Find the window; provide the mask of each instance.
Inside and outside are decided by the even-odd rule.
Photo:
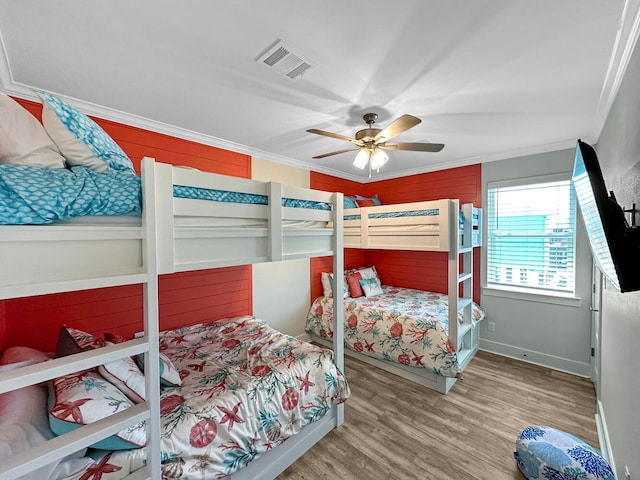
[[[490,184],[488,189],[487,236],[487,286],[543,294],[551,293],[573,295],[575,282],[575,239],[576,205],[575,196],[570,180],[557,180],[524,184]]]

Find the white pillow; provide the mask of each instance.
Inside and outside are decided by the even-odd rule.
[[[133,406],[129,399],[115,386],[103,378],[97,371],[87,371],[56,378],[52,382],[52,389],[49,401],[49,423],[52,431],[58,435],[66,433],[87,424],[92,423]],[[129,427],[115,435],[99,441],[91,446],[97,448],[116,450],[138,448],[146,445],[146,430],[144,422]]]
[[[125,153],[117,144],[100,126],[87,116],[71,105],[55,96],[45,92],[37,92],[42,100],[43,106],[42,117],[44,128],[48,134],[55,143],[70,166],[85,166],[96,172],[110,171],[128,171],[135,174],[132,162]]]
[[[114,385],[134,403],[137,404],[144,402],[145,398],[145,377],[136,363],[131,357],[126,357],[99,366],[98,371],[103,377]]]
[[[55,169],[65,168],[65,161],[54,142],[47,134],[41,123],[27,110],[7,95],[0,93],[0,163],[15,164],[41,167]]]
[[[55,436],[49,426],[47,415],[47,394],[46,387],[39,385],[32,385],[0,395],[0,463],[16,454],[42,444]],[[50,356],[37,350],[26,347],[10,347],[4,352],[0,361],[0,372],[8,371],[47,360]],[[56,472],[59,465],[63,464],[66,460],[62,458],[21,477],[21,480],[52,480],[57,478]],[[77,455],[84,455],[84,449]]]
[[[323,289],[323,296],[328,297],[332,297],[333,287],[333,273],[323,272],[321,274],[321,281]],[[348,286],[344,278],[344,285],[343,289],[344,293],[344,298],[348,298],[349,294]]]
[[[98,372],[87,370],[86,372],[76,373],[53,379],[49,401],[49,425],[56,435],[61,435],[127,409],[133,405],[125,395],[114,385],[105,380]],[[143,447],[147,441],[147,432],[143,421],[127,428],[108,438],[99,441],[90,446],[97,448],[102,448],[106,450],[124,450]]]

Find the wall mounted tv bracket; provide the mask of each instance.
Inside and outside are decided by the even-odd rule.
[[[636,209],[636,205],[637,204],[633,203],[631,208],[629,209],[622,209],[623,213],[631,213],[630,217],[631,219],[630,225],[631,229],[636,227],[636,222],[635,218],[636,214],[639,211]]]

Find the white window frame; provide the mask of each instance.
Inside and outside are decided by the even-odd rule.
[[[487,237],[484,244],[486,249],[485,254],[485,271],[483,277],[483,294],[492,296],[574,306],[580,306],[581,300],[576,294],[575,290],[577,286],[576,269],[576,253],[577,247],[576,243],[577,217],[577,210],[574,211],[573,261],[574,275],[574,292],[558,292],[544,289],[526,288],[515,286],[496,285],[488,282],[489,260],[489,238],[491,234],[488,230],[489,214],[488,209],[485,218],[485,230]],[[570,181],[572,174],[568,173],[531,177],[491,182],[487,183],[486,200],[488,205],[489,189],[531,185],[563,181]],[[573,207],[577,209],[577,202]]]

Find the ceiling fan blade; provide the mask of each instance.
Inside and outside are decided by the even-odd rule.
[[[374,142],[376,142],[383,138],[386,140],[388,140],[421,123],[420,119],[412,115],[404,114],[378,133],[374,138]]]
[[[351,148],[349,149],[341,150],[328,153],[312,157],[314,159],[319,159],[334,155],[335,155],[348,152],[353,151],[359,150],[359,148]]]
[[[429,152],[439,152],[444,148],[444,144],[428,143],[411,143],[401,142],[399,143],[389,143],[379,144],[378,147],[383,149],[396,150],[416,151]]]
[[[350,137],[345,136],[338,134],[321,130],[315,129],[308,129],[307,132],[325,136],[354,143],[357,145],[361,146],[362,142]]]

